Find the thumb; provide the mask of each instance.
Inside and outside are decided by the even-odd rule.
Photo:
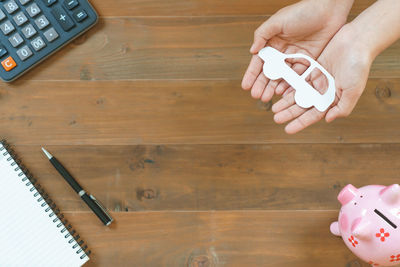
[[[343,91],[343,92],[337,104],[330,109],[326,115],[326,122],[331,122],[337,118],[349,116],[353,110],[361,94],[355,93],[350,90],[346,91]]]
[[[262,48],[264,48],[268,40],[270,39],[281,32],[281,24],[273,17],[272,17],[266,21],[260,26],[258,27],[254,33],[254,41],[252,47],[251,46],[250,51],[253,55],[254,54],[258,53]]]

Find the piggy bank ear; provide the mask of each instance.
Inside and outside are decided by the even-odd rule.
[[[400,186],[397,184],[393,184],[393,185],[385,187],[385,188],[381,190],[380,195],[383,201],[388,204],[394,204],[399,202],[400,200]]]
[[[357,194],[358,193],[358,189],[352,185],[350,184],[348,185],[342,189],[338,196],[338,199],[341,204],[344,205],[351,201]]]
[[[334,222],[330,225],[330,229],[331,233],[337,236],[341,236],[341,234],[338,222]]]

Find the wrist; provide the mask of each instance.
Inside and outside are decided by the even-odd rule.
[[[372,62],[380,52],[379,49],[379,45],[375,38],[372,37],[374,36],[366,33],[365,29],[368,29],[368,25],[364,25],[364,23],[357,21],[352,21],[345,25],[347,27],[348,35],[348,42],[351,46],[360,51],[362,55],[364,55],[365,59]]]
[[[348,8],[349,12],[351,8],[354,3],[354,0],[328,0],[336,6],[339,7],[343,8],[347,10]]]
[[[351,28],[353,33],[353,38],[357,44],[359,46],[368,51],[372,60],[384,50],[398,39],[400,38],[400,17],[398,16],[400,9],[400,1],[396,0],[384,0],[380,1],[377,1],[358,16],[349,24],[349,28]]]
[[[351,53],[347,53],[356,58],[357,61],[366,66],[371,65],[377,54],[375,47],[377,46],[373,45],[371,40],[366,40],[366,36],[362,33],[360,25],[355,24],[351,22],[344,25],[340,30],[342,38],[342,48],[343,50]]]
[[[314,5],[319,5],[323,8],[329,11],[329,15],[334,16],[343,16],[347,17],[350,12],[352,5],[353,7],[354,0],[304,0],[306,1],[310,1]]]
[[[312,8],[311,12],[318,12],[318,10],[323,13],[326,19],[326,25],[333,24],[338,24],[341,26],[346,23],[349,14],[352,6],[355,0],[302,0],[309,3]]]

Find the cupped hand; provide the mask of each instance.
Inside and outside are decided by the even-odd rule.
[[[291,121],[286,127],[285,131],[290,134],[296,133],[317,122],[325,117],[326,121],[330,122],[339,117],[346,117],[351,113],[365,88],[371,64],[373,60],[367,44],[357,42],[351,24],[346,24],[340,30],[329,43],[317,60],[335,79],[336,93],[335,102],[324,112],[320,112],[314,107],[307,109],[302,108],[295,103],[294,96],[295,91],[291,88],[287,90],[281,100],[280,100],[272,106],[272,111],[275,113],[274,118],[275,122],[280,124]],[[327,81],[324,75],[313,71],[309,81],[314,88],[320,91],[327,87]]]
[[[242,88],[245,90],[251,90],[252,97],[266,102],[270,100],[275,92],[281,94],[290,87],[287,83],[281,80],[269,80],[263,75],[262,70],[263,62],[256,54],[267,45],[287,54],[296,53],[303,53],[313,58],[317,58],[330,40],[335,34],[345,23],[353,1],[327,0],[305,0],[282,9],[272,16],[257,29],[254,34],[254,42],[249,52],[254,54],[242,81]],[[296,72],[300,73],[304,72],[307,67],[306,62],[292,62],[288,62]]]

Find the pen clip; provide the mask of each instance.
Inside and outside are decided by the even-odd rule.
[[[100,208],[110,220],[110,221],[107,225],[107,226],[113,222],[113,219],[109,213],[101,203],[92,195],[90,195],[91,198]]]

